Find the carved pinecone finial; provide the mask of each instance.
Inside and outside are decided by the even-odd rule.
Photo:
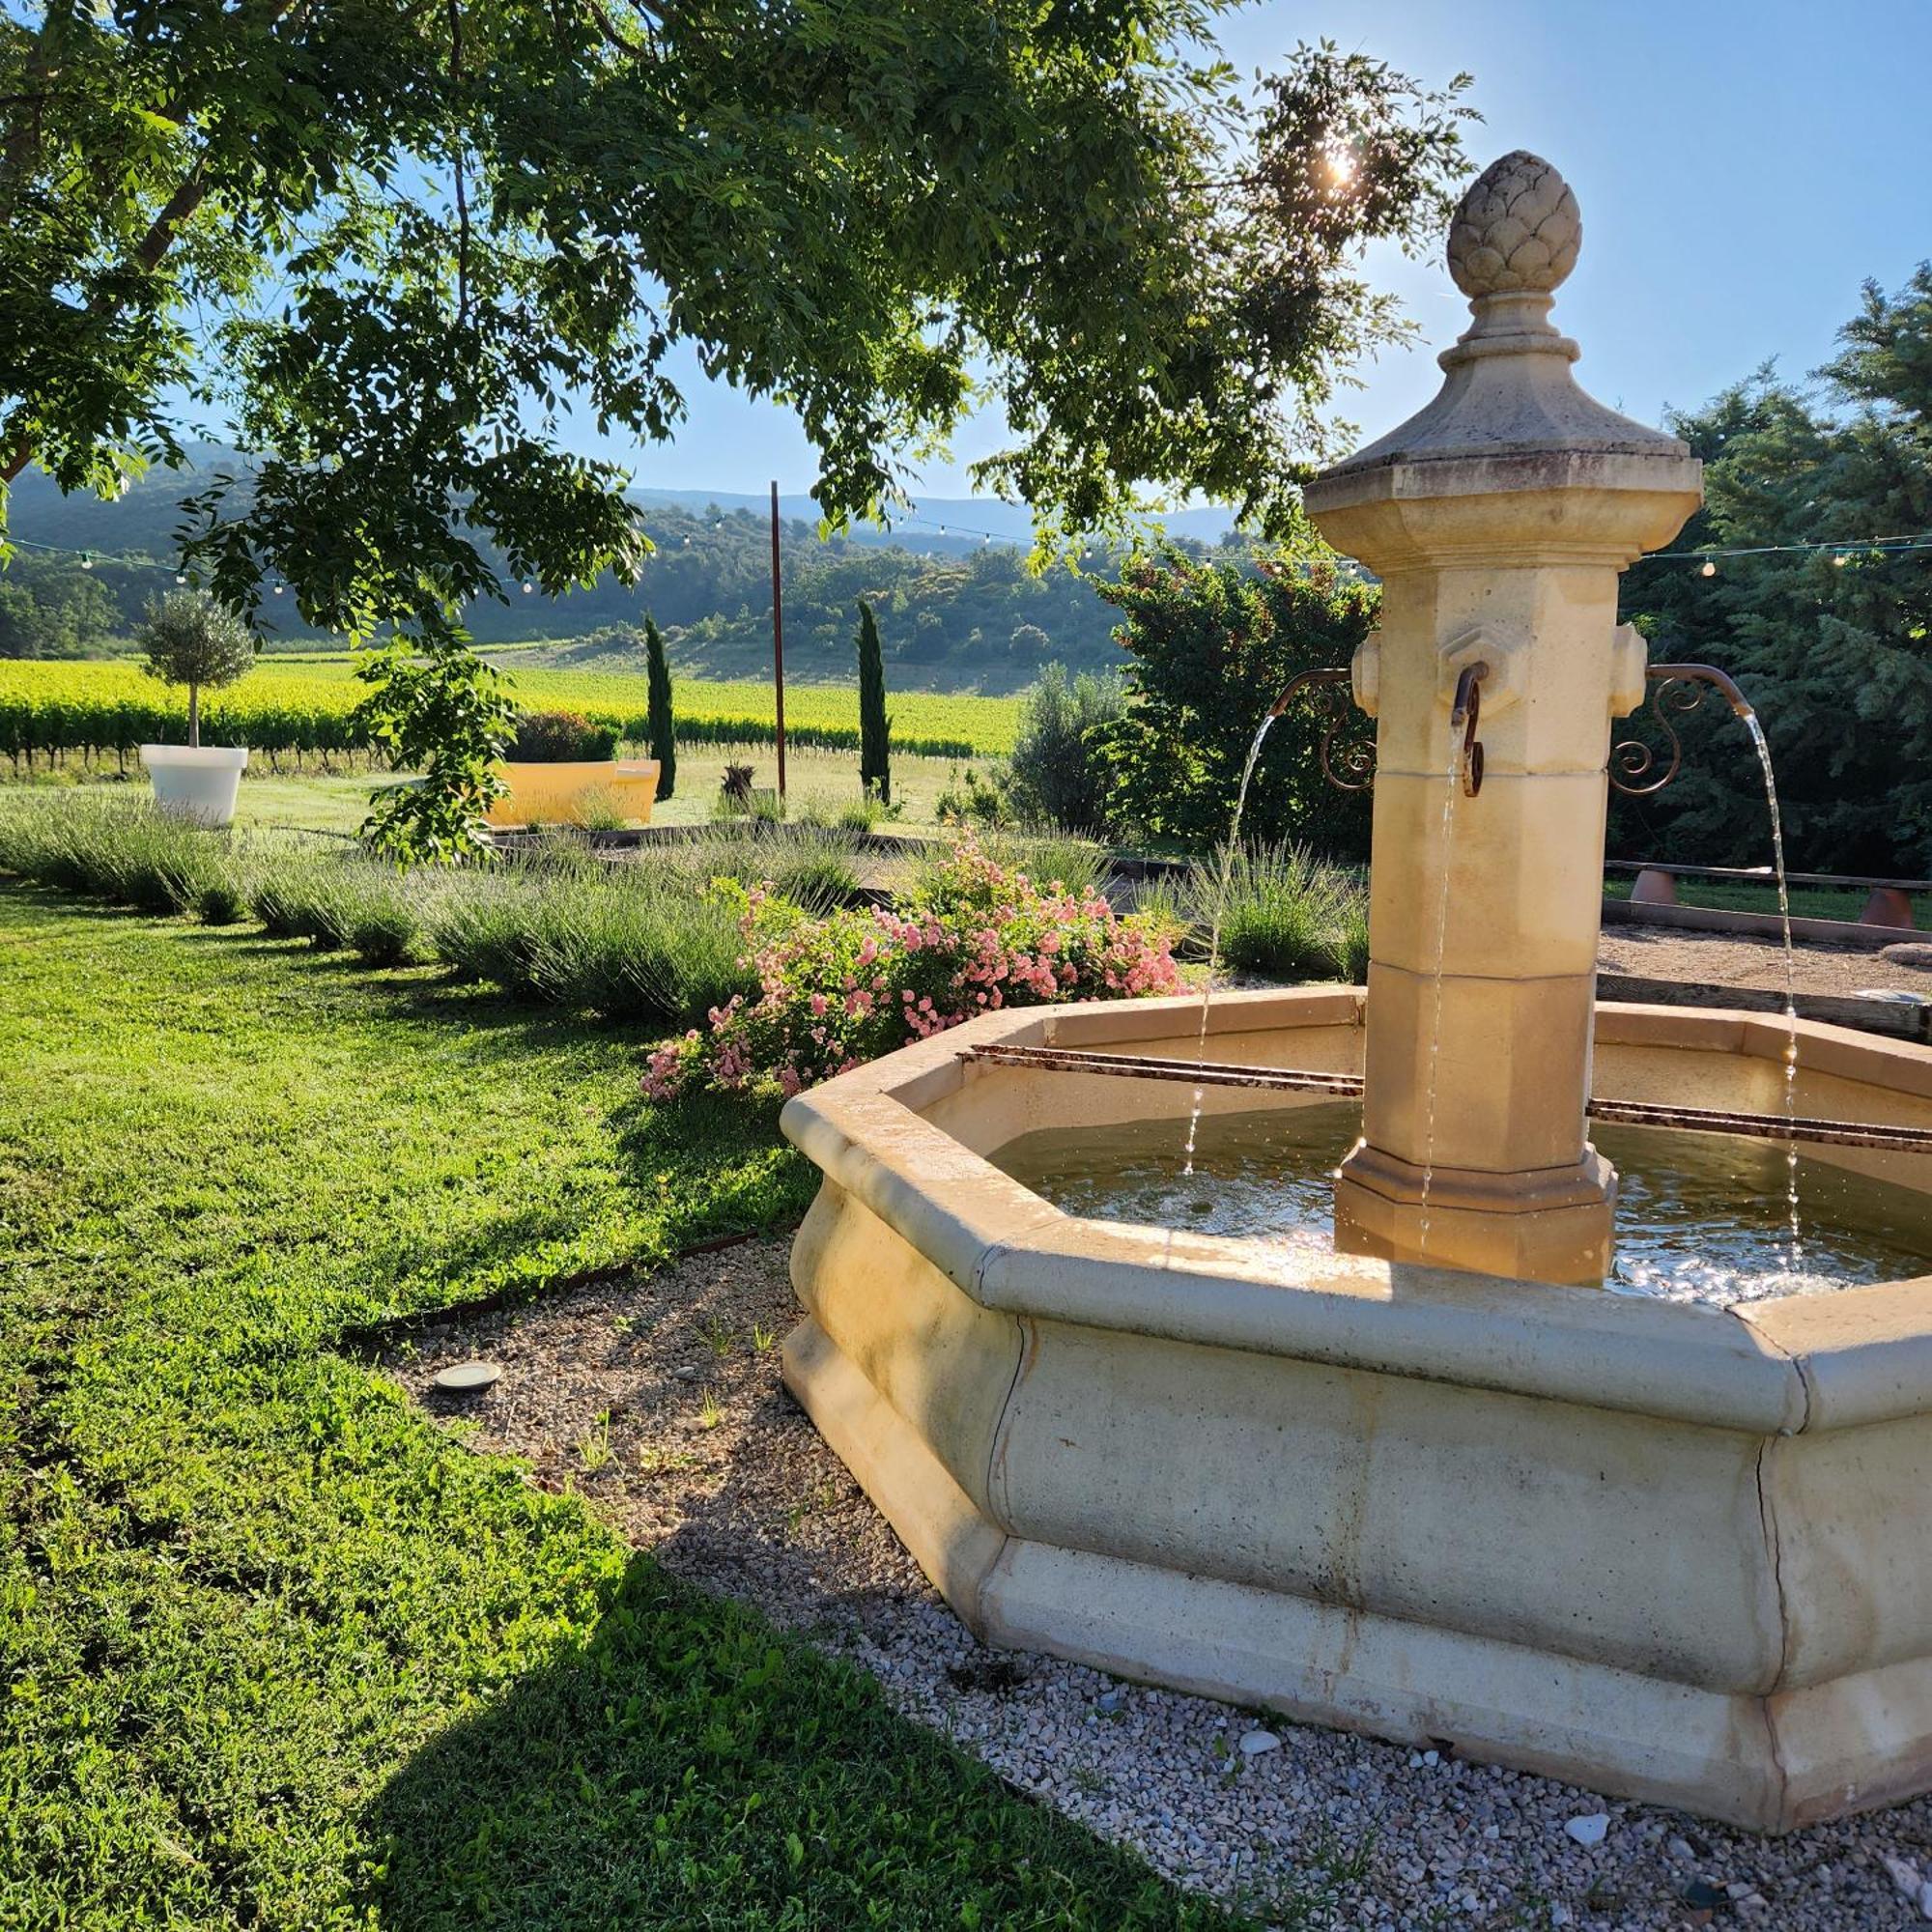
[[[1471,299],[1490,295],[1552,292],[1574,269],[1580,242],[1580,213],[1573,192],[1553,165],[1526,151],[1514,151],[1490,165],[1466,192],[1451,222],[1447,251],[1449,270],[1458,287]]]

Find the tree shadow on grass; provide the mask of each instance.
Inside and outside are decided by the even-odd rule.
[[[817,1171],[778,1136],[775,1106],[700,1094],[668,1107],[629,1100],[605,1116],[621,1193],[595,1218],[574,1192],[510,1207],[459,1230],[442,1223],[421,1226],[359,1259],[355,1271],[367,1297],[345,1326],[346,1339],[357,1348],[388,1321],[470,1303],[509,1307],[613,1271],[655,1267],[682,1251],[724,1237],[764,1233],[797,1224],[809,1208],[818,1182]]]
[[[1224,1914],[1165,1888],[1143,1864],[1009,1788],[933,1735],[894,1715],[870,1679],[781,1634],[746,1608],[707,1596],[636,1557],[588,1642],[525,1677],[497,1702],[443,1730],[394,1776],[361,1820],[383,1861],[369,1903],[390,1927],[694,1927],[1230,1926]]]

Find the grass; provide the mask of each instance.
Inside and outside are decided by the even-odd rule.
[[[940,795],[957,786],[960,761],[895,753],[892,764],[896,818],[887,820],[862,798],[856,753],[793,747],[787,753],[788,815],[791,821],[848,827],[869,823],[882,832],[933,829],[937,822]],[[353,837],[369,813],[371,792],[395,775],[369,769],[274,773],[258,757],[243,776],[238,798],[236,825],[250,830],[288,829]],[[761,789],[776,783],[775,753],[769,746],[703,746],[680,748],[675,796],[655,806],[653,824],[693,825],[709,823],[726,762],[750,762]],[[115,794],[147,795],[147,785],[135,765],[125,784],[109,777],[111,760],[97,781],[72,761],[64,773],[14,780],[8,762],[0,758],[0,796],[99,789]]]
[[[1775,884],[1680,877],[1676,885],[1680,904],[1776,916],[1779,908]],[[1795,886],[1788,891],[1793,917],[1857,922],[1866,899],[1867,890]],[[1628,900],[1634,883],[1634,873],[1609,873],[1605,886],[1605,895]]]
[[[99,910],[0,886],[0,1897],[8,1925],[347,1927],[1178,1927],[1225,1921],[893,1715],[871,1682],[631,1555],[573,1496],[544,1494],[437,1431],[389,1383],[334,1347],[356,1326],[489,1293],[536,1293],[585,1269],[663,1261],[685,1243],[795,1217],[813,1177],[775,1137],[770,1112],[715,1099],[653,1111],[639,1099],[634,1040],[410,970],[366,973],[298,944]]]

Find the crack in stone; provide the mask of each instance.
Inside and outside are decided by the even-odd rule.
[[[1776,1832],[1786,1828],[1790,1781],[1772,1701],[1785,1682],[1790,1666],[1792,1621],[1782,1570],[1782,1551],[1776,1506],[1769,1481],[1770,1460],[1782,1441],[1807,1430],[1815,1408],[1815,1388],[1806,1360],[1770,1341],[1737,1306],[1726,1310],[1745,1327],[1758,1346],[1773,1349],[1796,1378],[1802,1402],[1796,1425],[1761,1438],[1755,1455],[1753,1472],[1760,1524],[1776,1602],[1778,1647],[1776,1666],[1768,1690],[1753,1700],[1764,1733],[1765,1745],[1776,1783],[1766,1828]]]

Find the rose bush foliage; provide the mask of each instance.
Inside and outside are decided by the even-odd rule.
[[[1151,996],[1180,989],[1169,931],[1117,912],[1099,893],[1040,884],[964,840],[929,883],[892,908],[844,909],[815,918],[769,891],[717,881],[711,890],[736,898],[757,997],[739,995],[710,1013],[708,1030],[693,1029],[652,1053],[643,1084],[648,1098],[667,1099],[698,1083],[735,1091],[770,1082],[788,1094],[984,1011],[1074,1000]]]

